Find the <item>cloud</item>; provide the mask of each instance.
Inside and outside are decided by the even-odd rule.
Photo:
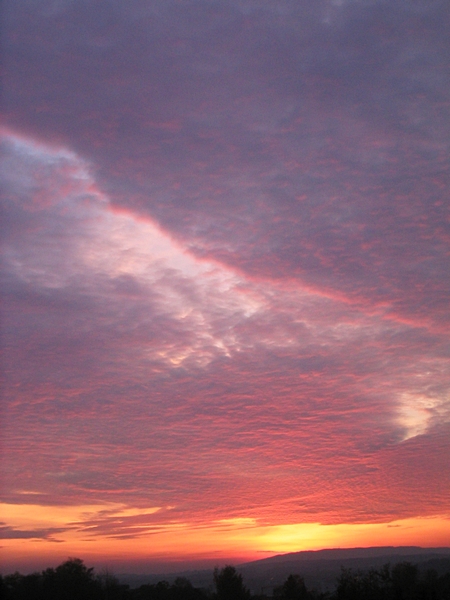
[[[42,539],[61,542],[68,536],[73,539],[78,536],[92,538],[98,536],[131,538],[154,534],[164,530],[165,526],[160,524],[159,520],[154,518],[155,513],[166,512],[171,508],[163,509],[159,507],[133,508],[118,504],[100,505],[82,505],[54,506],[42,504],[29,504],[25,503],[13,504],[2,503],[2,513],[13,526],[3,524],[0,528],[0,536],[4,539]],[[60,527],[51,527],[57,522]],[[58,533],[62,539],[55,539]],[[173,524],[172,528],[176,530],[177,525]]]
[[[154,506],[174,505],[174,514],[218,517],[263,514],[276,510],[279,520],[298,515],[333,523],[337,519],[373,518],[380,511],[395,517],[382,491],[383,503],[360,508],[367,493],[372,494],[380,467],[372,453],[413,436],[420,436],[447,418],[447,397],[440,337],[408,326],[375,311],[373,315],[298,284],[253,280],[218,263],[196,257],[152,222],[127,211],[117,211],[97,185],[86,163],[64,150],[47,149],[6,136],[10,178],[19,170],[21,175],[6,202],[6,216],[12,225],[5,252],[6,294],[5,346],[9,348],[6,362],[10,391],[19,386],[22,395],[10,392],[8,415],[15,428],[6,430],[11,439],[18,439],[25,452],[29,442],[39,443],[31,480],[22,479],[28,460],[12,459],[18,481],[46,495],[50,488],[75,500],[123,494],[129,502],[151,498]],[[118,526],[117,535],[136,535],[150,531],[139,519],[124,519],[123,513],[89,525],[91,533]],[[38,165],[49,165],[42,193],[32,193],[43,179]],[[410,510],[406,502],[401,513],[407,516],[419,500],[413,493]],[[347,483],[340,494],[335,490],[341,480]],[[48,201],[45,185],[52,191]],[[148,481],[158,482],[151,490]]]
[[[170,2],[150,8],[138,2],[124,9],[116,6],[105,15],[98,2],[84,8],[71,4],[50,13],[44,5],[33,5],[25,12],[7,10],[7,83],[6,107],[10,106],[9,119],[44,138],[63,140],[95,163],[99,179],[114,202],[155,218],[199,255],[219,260],[258,278],[292,278],[331,294],[336,293],[368,311],[379,305],[393,317],[440,328],[449,326],[446,308],[448,245],[445,193],[446,167],[448,160],[448,126],[442,106],[449,102],[445,71],[445,4],[420,5],[350,2],[339,7],[326,3],[279,4],[279,8],[236,2],[197,5],[196,18],[189,18],[189,9]],[[341,14],[332,25],[324,23],[324,14],[332,8]],[[30,72],[15,66],[25,51]],[[24,32],[20,48],[12,34],[19,26]]]
[[[43,539],[55,542],[61,541],[54,538],[53,535],[61,533],[65,531],[64,529],[52,528],[48,529],[26,530],[17,530],[11,527],[7,526],[0,526],[0,539],[8,539],[12,540],[17,539]]]

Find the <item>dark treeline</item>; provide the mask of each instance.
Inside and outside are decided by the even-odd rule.
[[[155,584],[146,584],[134,589],[121,583],[110,573],[96,574],[93,568],[87,568],[81,559],[70,559],[57,567],[28,575],[16,573],[0,577],[0,595],[3,600],[264,600],[268,599],[285,600],[450,600],[450,571],[440,575],[433,568],[422,572],[416,565],[407,562],[399,563],[392,568],[388,564],[378,570],[358,571],[343,568],[333,592],[324,592],[308,589],[301,575],[291,574],[282,585],[273,589],[272,594],[252,594],[245,586],[242,577],[232,565],[214,570],[211,589],[195,588],[187,578],[178,578],[171,584],[163,580]]]

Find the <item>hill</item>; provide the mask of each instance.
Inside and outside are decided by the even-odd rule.
[[[334,589],[337,580],[342,568],[366,571],[371,568],[378,568],[387,563],[393,565],[400,562],[410,562],[418,565],[421,570],[432,568],[436,569],[439,573],[450,570],[450,548],[389,547],[375,547],[369,548],[335,549],[301,552],[285,554],[240,565],[239,570],[242,574],[247,585],[253,590],[270,589],[284,581],[292,573],[299,574],[303,577],[308,588],[315,588],[323,591]]]
[[[393,565],[400,562],[410,562],[418,565],[421,570],[434,569],[440,574],[450,570],[450,548],[390,547],[374,547],[370,548],[330,549],[315,551],[306,551],[277,555],[272,557],[237,565],[237,570],[243,575],[244,583],[254,593],[263,591],[268,592],[285,581],[289,574],[298,574],[304,577],[307,587],[324,591],[334,589],[338,577],[342,568],[366,570],[373,568],[378,568],[387,563]],[[190,571],[176,573],[139,575],[125,574],[119,575],[119,579],[134,588],[144,583],[155,583],[164,579],[171,583],[178,577],[187,577],[195,587],[212,588],[212,570]]]

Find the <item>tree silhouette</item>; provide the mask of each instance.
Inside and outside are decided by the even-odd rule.
[[[218,600],[250,600],[250,593],[243,585],[242,575],[238,574],[233,566],[228,565],[219,571],[218,567],[215,569],[213,575]]]
[[[167,581],[144,585],[130,590],[128,585],[122,584],[111,574],[106,571],[99,575],[94,574],[94,568],[87,568],[81,559],[71,558],[55,568],[49,568],[42,572],[22,575],[18,572],[0,577],[0,599],[5,600],[251,600],[268,600],[267,595],[252,596],[243,584],[242,575],[229,565],[220,570],[216,568],[213,573],[216,594],[194,587],[186,577],[178,577],[171,586]],[[334,592],[323,592],[307,589],[302,576],[291,574],[282,585],[274,589],[273,598],[279,600],[450,600],[450,561],[444,558],[435,568],[421,569],[416,565],[406,562],[396,564],[392,569],[387,565],[379,569],[359,570],[343,569]]]
[[[359,571],[354,571],[351,569],[342,569],[341,575],[338,580],[338,584],[335,593],[336,600],[392,600],[392,586],[389,565],[386,565],[380,570],[371,569],[367,572]]]
[[[87,568],[81,559],[75,558],[70,558],[55,569],[50,568],[45,570],[42,575],[42,584],[45,600],[81,600],[94,600],[100,596],[101,585],[95,578],[93,574],[93,568]]]
[[[301,576],[292,574],[287,577],[287,579],[282,586],[274,589],[274,597],[281,600],[307,600],[309,596],[304,580]]]
[[[396,564],[392,570],[392,581],[395,600],[414,600],[415,592],[417,587],[418,573],[418,567],[408,562],[403,562]]]

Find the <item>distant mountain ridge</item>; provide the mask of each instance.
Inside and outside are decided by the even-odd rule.
[[[432,568],[439,572],[450,571],[450,548],[392,547],[381,547],[338,549],[331,549],[315,551],[304,551],[275,556],[239,565],[238,569],[242,574],[247,585],[253,590],[265,589],[279,585],[291,574],[300,574],[304,579],[307,587],[324,591],[333,590],[342,568],[366,571],[372,568],[377,569],[388,563],[392,566],[400,562],[410,562],[418,565],[420,570],[426,570]]]
[[[403,546],[399,547],[391,546],[385,546],[381,547],[365,547],[324,549],[315,551],[302,551],[277,555],[243,564],[239,566],[296,561],[327,560],[335,560],[357,558],[368,558],[384,556],[409,556],[429,554],[433,554],[446,555],[450,554],[450,547],[426,548],[414,546]]]
[[[439,573],[450,571],[450,547],[424,548],[414,546],[408,547],[397,547],[388,546],[381,547],[334,549],[288,553],[236,565],[237,570],[242,574],[245,584],[254,593],[281,585],[290,574],[300,574],[304,579],[307,587],[325,591],[334,589],[336,582],[342,568],[359,569],[363,571],[373,568],[379,568],[388,562],[392,565],[405,561],[417,564],[421,570],[434,569]],[[166,574],[133,575],[129,574],[118,575],[121,582],[137,587],[145,583],[155,583],[164,579],[171,583],[178,577],[187,577],[195,587],[212,588],[212,570],[192,570]]]

